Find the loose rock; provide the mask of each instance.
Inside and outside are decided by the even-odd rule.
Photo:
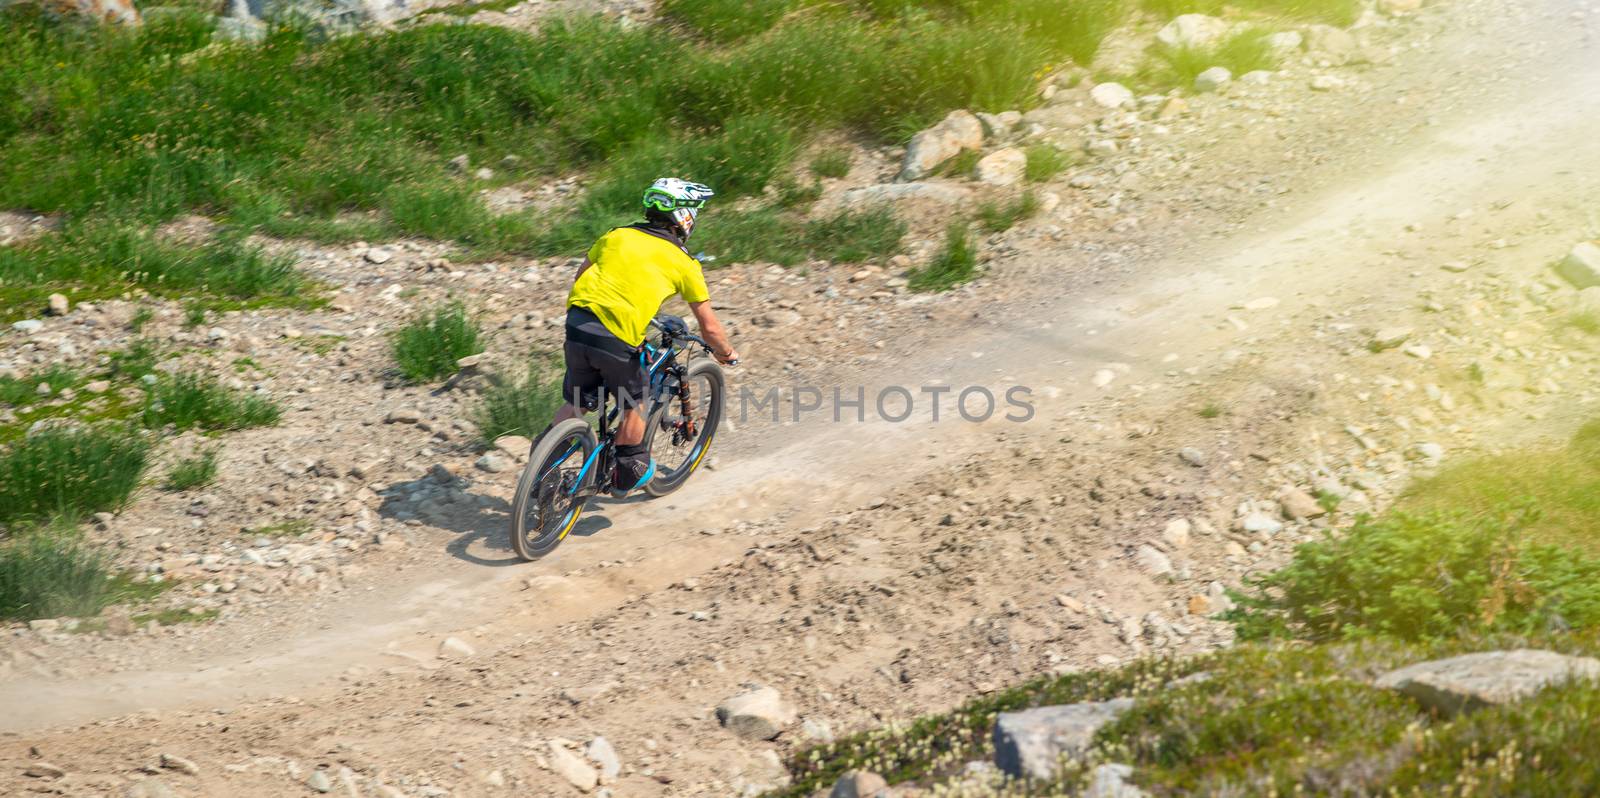
[[[1232,72],[1226,68],[1218,66],[1207,69],[1195,77],[1194,88],[1200,92],[1213,92],[1221,89],[1232,80]]]
[[[1600,246],[1589,242],[1577,244],[1556,267],[1558,274],[1569,283],[1580,290],[1600,285]]]
[[[1572,679],[1594,679],[1600,676],[1600,659],[1577,657],[1542,650],[1518,649],[1507,651],[1482,652],[1415,664],[1386,674],[1374,682],[1378,688],[1396,690],[1412,697],[1428,707],[1450,715],[1491,705],[1507,704],[1532,696],[1548,685]]]
[[[717,717],[723,726],[742,738],[752,740],[769,740],[775,738],[797,718],[794,710],[784,703],[777,690],[770,687],[758,687],[726,699],[716,710]]]
[[[926,177],[946,161],[966,150],[977,150],[983,147],[983,130],[981,122],[969,112],[961,109],[950,113],[940,123],[915,135],[908,146],[902,170],[899,179],[903,181],[915,181]]]
[[[1090,97],[1096,104],[1106,108],[1115,109],[1123,107],[1134,102],[1135,96],[1131,90],[1121,84],[1113,82],[1106,82],[1094,86],[1090,91]]]
[[[549,763],[553,771],[581,791],[588,792],[597,786],[600,777],[596,770],[573,753],[555,741],[550,741],[548,745],[549,751]]]
[[[990,154],[979,161],[976,167],[976,175],[979,182],[1000,186],[1007,186],[1017,184],[1023,179],[1026,168],[1026,155],[1022,150],[1015,148],[1005,148]]]
[[[1049,779],[1055,774],[1064,757],[1077,760],[1087,752],[1098,729],[1114,720],[1133,706],[1133,700],[1124,698],[1103,702],[1066,705],[1003,713],[998,716],[993,734],[995,766],[1015,778]]]
[[[829,793],[829,798],[877,798],[887,794],[888,786],[883,777],[870,771],[852,771],[841,776]]]

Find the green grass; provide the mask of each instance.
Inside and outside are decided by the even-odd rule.
[[[966,762],[992,758],[991,732],[997,712],[1123,697],[1135,698],[1133,709],[1098,731],[1084,768],[1067,769],[1051,782],[1014,785],[1005,795],[1080,794],[1092,766],[1105,761],[1131,764],[1136,784],[1153,795],[1340,795],[1467,796],[1590,795],[1594,789],[1593,751],[1600,743],[1600,681],[1551,685],[1531,697],[1454,716],[1435,714],[1405,695],[1373,686],[1374,677],[1406,665],[1476,651],[1535,648],[1588,656],[1600,655],[1600,560],[1592,531],[1600,516],[1600,420],[1584,426],[1564,449],[1526,451],[1461,463],[1411,487],[1393,512],[1299,547],[1285,569],[1255,580],[1241,610],[1230,616],[1247,642],[1223,651],[1181,660],[1145,658],[1125,667],[1039,679],[969,701],[953,711],[852,735],[831,744],[795,751],[788,760],[792,783],[770,795],[797,798],[827,789],[841,774],[857,768],[881,773],[889,782],[943,788],[958,780]],[[1513,497],[1541,510],[1504,509]],[[1178,686],[1177,679],[1202,672],[1206,679]]]
[[[980,206],[978,212],[978,224],[984,231],[994,233],[1007,231],[1018,223],[1034,216],[1039,210],[1039,200],[1032,191],[1027,191],[1014,199],[1003,202],[987,201]]]
[[[983,156],[982,152],[974,150],[962,150],[960,153],[941,164],[935,169],[934,174],[938,176],[962,179],[969,179],[974,176],[978,162]]]
[[[1048,182],[1075,162],[1073,155],[1055,146],[1047,144],[1035,144],[1026,148],[1025,180],[1032,183]]]
[[[1252,71],[1276,69],[1278,62],[1277,57],[1267,40],[1271,33],[1268,29],[1251,27],[1232,34],[1213,45],[1157,48],[1155,65],[1147,78],[1158,85],[1188,89],[1193,87],[1196,77],[1207,69],[1218,66],[1226,67],[1235,77]]]
[[[145,436],[125,428],[106,425],[94,427],[51,427],[21,439],[0,450],[0,528],[13,530],[44,524],[56,518],[78,519],[102,511],[117,511],[125,505],[138,486],[147,466],[151,444]]]
[[[69,529],[53,528],[34,531],[0,542],[0,619],[23,620],[94,614],[116,598],[118,585],[103,557],[86,546]]]
[[[128,326],[130,331],[136,334],[142,333],[143,329],[154,317],[154,312],[149,306],[141,306],[133,315],[130,319]]]
[[[1245,11],[1347,27],[1359,18],[1361,7],[1359,0],[1140,0],[1140,6],[1164,19],[1188,13],[1200,13],[1215,16],[1223,14],[1228,6]]]
[[[478,430],[480,441],[487,446],[503,435],[519,435],[530,438],[536,437],[549,424],[555,412],[563,403],[561,392],[562,372],[556,363],[539,357],[530,361],[524,374],[516,378],[496,374],[471,417]]]
[[[423,382],[448,376],[458,370],[456,363],[459,359],[482,351],[479,326],[461,303],[453,302],[421,314],[392,335],[391,350],[401,375],[413,382]]]
[[[248,535],[252,537],[261,537],[282,538],[299,537],[313,530],[313,525],[311,521],[303,519],[294,519],[249,530]]]
[[[1201,418],[1208,419],[1215,419],[1223,414],[1224,408],[1219,404],[1215,402],[1208,402],[1199,409],[1197,413]]]
[[[182,459],[175,463],[168,473],[167,479],[163,486],[168,491],[179,492],[209,485],[215,482],[218,473],[217,450],[209,448],[199,452],[196,456]]]
[[[17,378],[8,376],[0,377],[0,405],[24,406],[47,400],[57,395],[64,389],[77,387],[85,381],[82,375],[70,367],[55,365],[43,371]],[[48,394],[40,394],[41,385],[48,389]]]
[[[912,290],[926,292],[939,292],[946,291],[969,281],[976,275],[977,265],[976,252],[971,242],[967,226],[963,223],[954,223],[947,230],[945,246],[932,262],[911,273],[908,284]]]
[[[107,353],[107,376],[113,379],[136,379],[153,372],[156,365],[163,356],[158,343],[150,339],[140,338],[131,342],[123,349]]]
[[[255,300],[271,303],[295,299],[306,285],[289,258],[271,256],[231,235],[198,246],[163,241],[122,221],[100,221],[71,224],[60,232],[19,245],[0,248],[0,293],[19,302],[6,311],[5,318],[20,317],[26,308],[55,292],[69,293],[80,301],[117,297],[134,287],[151,294],[173,297],[212,297],[231,300]]]
[[[191,373],[184,373],[160,379],[149,388],[142,416],[143,424],[156,430],[169,426],[178,431],[197,429],[211,432],[240,430],[277,424],[281,417],[281,408],[268,397],[225,387],[215,377]]]
[[[831,216],[806,221],[777,209],[770,208],[744,212],[724,210],[706,214],[697,233],[696,246],[717,257],[720,263],[742,263],[768,261],[789,266],[808,260],[817,259],[838,263],[850,263],[883,260],[899,252],[907,228],[888,208],[877,208],[859,211],[842,211]]]
[[[852,159],[850,151],[844,148],[834,148],[818,153],[812,160],[809,166],[810,170],[816,177],[837,179],[846,177],[850,173]]]

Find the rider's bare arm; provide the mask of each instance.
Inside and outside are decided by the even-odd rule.
[[[574,282],[583,275],[584,272],[593,265],[590,259],[586,256],[585,256],[580,267],[578,269],[574,276]]]
[[[702,337],[711,345],[714,355],[718,361],[725,364],[739,359],[737,351],[732,347],[727,338],[725,329],[716,316],[709,301],[690,303],[690,307],[699,325]]]

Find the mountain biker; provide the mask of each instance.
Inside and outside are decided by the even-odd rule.
[[[609,231],[591,247],[577,273],[567,301],[564,394],[567,403],[555,414],[555,425],[599,407],[602,384],[623,408],[622,419],[616,434],[617,468],[611,479],[616,490],[627,491],[642,487],[654,477],[655,463],[644,444],[647,377],[639,354],[649,325],[666,299],[679,294],[689,305],[716,360],[727,365],[739,359],[711,307],[701,266],[684,247],[694,228],[699,211],[714,194],[710,187],[673,178],[657,179],[643,194],[645,221]]]

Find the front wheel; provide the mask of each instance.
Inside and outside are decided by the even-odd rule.
[[[584,508],[586,497],[581,495],[582,483],[594,479],[596,475],[583,471],[598,443],[593,430],[584,420],[575,418],[558,423],[543,435],[531,454],[518,484],[512,507],[510,535],[512,547],[521,559],[530,561],[541,558],[555,549],[573,529]]]
[[[648,419],[645,442],[657,464],[657,475],[645,487],[646,493],[659,498],[680,488],[705,459],[724,412],[726,382],[723,370],[713,361],[701,359],[690,364],[685,370],[683,378],[653,411]]]

